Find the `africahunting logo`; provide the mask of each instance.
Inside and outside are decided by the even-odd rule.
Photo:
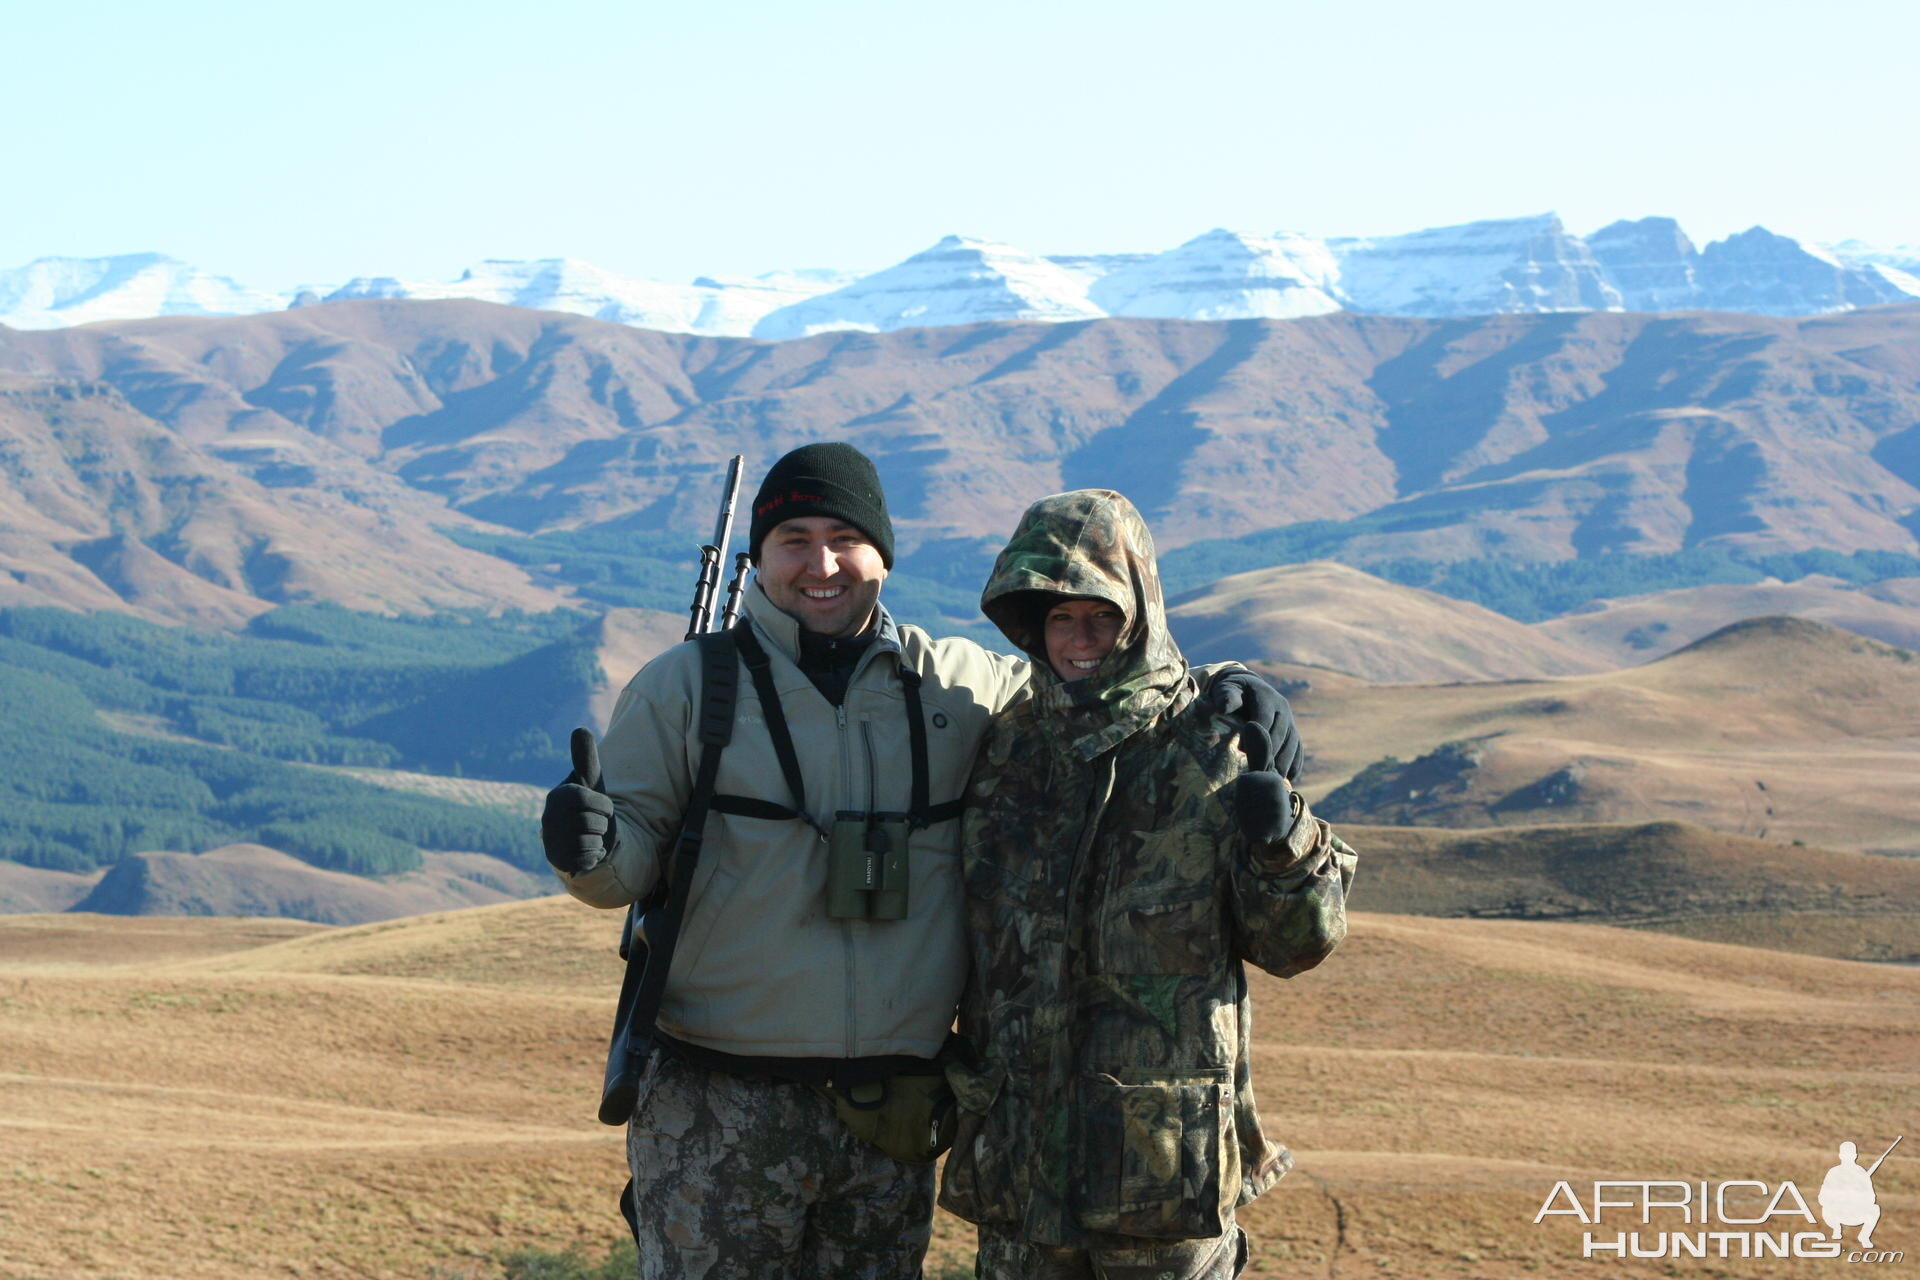
[[[1879,1157],[1863,1169],[1854,1142],[1838,1143],[1838,1162],[1826,1172],[1815,1199],[1818,1215],[1794,1182],[1638,1180],[1595,1181],[1585,1202],[1568,1181],[1556,1182],[1533,1220],[1536,1225],[1555,1215],[1573,1216],[1588,1227],[1582,1238],[1583,1258],[1842,1258],[1850,1262],[1901,1262],[1905,1253],[1874,1248],[1872,1234],[1882,1218],[1872,1178],[1902,1139],[1898,1136]]]

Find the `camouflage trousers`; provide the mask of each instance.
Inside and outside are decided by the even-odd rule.
[[[1005,1228],[982,1224],[978,1229],[979,1248],[976,1269],[977,1280],[1233,1280],[1241,1274],[1248,1257],[1246,1237],[1236,1226],[1220,1237],[1162,1243],[1136,1249],[1078,1249],[1028,1243]]]
[[[640,1280],[919,1280],[931,1232],[934,1166],[902,1164],[849,1134],[828,1101],[803,1085],[750,1080],[655,1054],[640,1082],[636,1111],[628,1132],[628,1157],[635,1184]]]

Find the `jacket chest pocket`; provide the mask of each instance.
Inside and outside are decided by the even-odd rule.
[[[1074,1212],[1083,1228],[1150,1238],[1189,1239],[1217,1236],[1225,1230],[1225,1215],[1238,1195],[1239,1173],[1232,1119],[1232,1085],[1227,1070],[1183,1072],[1126,1072],[1127,1079],[1096,1073],[1078,1079]]]
[[[1094,951],[1097,970],[1110,974],[1202,974],[1222,963],[1224,943],[1215,872],[1215,850],[1210,840],[1195,832],[1152,833],[1110,864],[1099,909]]]

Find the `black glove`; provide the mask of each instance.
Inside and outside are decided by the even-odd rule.
[[[1247,769],[1234,782],[1234,810],[1242,833],[1248,841],[1257,844],[1275,844],[1285,841],[1296,821],[1289,782],[1276,769],[1273,743],[1265,728],[1256,723],[1248,723],[1240,730],[1240,746],[1248,761]]]
[[[1271,746],[1273,763],[1261,767],[1261,771],[1277,772],[1290,782],[1298,778],[1302,751],[1301,740],[1287,699],[1268,682],[1250,670],[1233,670],[1219,676],[1203,696],[1203,705],[1208,712],[1238,719],[1247,725],[1261,727]]]
[[[547,795],[541,818],[541,834],[546,858],[558,871],[576,875],[592,868],[611,854],[618,841],[612,801],[601,789],[603,782],[594,735],[586,728],[575,729],[571,741],[573,772]]]

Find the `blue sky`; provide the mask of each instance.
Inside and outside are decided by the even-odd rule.
[[[356,273],[443,278],[484,257],[576,256],[622,272],[669,280],[801,266],[881,267],[956,231],[1050,252],[1162,249],[1213,227],[1370,235],[1555,209],[1579,232],[1618,218],[1671,213],[1701,242],[1757,223],[1806,238],[1920,242],[1920,177],[1910,56],[1920,44],[1920,4],[1834,0],[1823,3],[1241,3],[1222,0],[933,4],[738,0],[656,3],[148,3],[0,0],[0,105],[8,116],[0,268],[40,257],[159,250],[261,287],[337,282]]]

